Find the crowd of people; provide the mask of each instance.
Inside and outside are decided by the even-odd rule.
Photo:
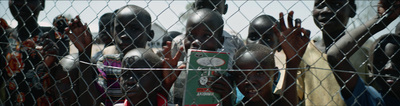
[[[153,39],[152,18],[146,9],[137,5],[127,5],[103,15],[99,19],[99,39],[105,44],[103,49],[92,56],[93,36],[87,24],[82,22],[79,15],[72,19],[68,19],[61,15],[57,16],[53,21],[53,27],[43,27],[37,22],[39,14],[45,7],[45,0],[9,0],[9,9],[18,24],[15,28],[11,28],[4,19],[1,19],[0,38],[0,105],[38,105],[42,106],[53,105],[130,105],[145,106],[156,105],[160,106],[175,105],[183,105],[185,88],[188,71],[184,69],[189,65],[187,59],[188,49],[194,49],[229,53],[229,58],[227,74],[214,73],[208,79],[207,84],[213,92],[221,96],[218,100],[221,105],[330,105],[386,105],[391,106],[400,104],[400,22],[396,27],[395,33],[386,34],[377,39],[369,49],[361,46],[372,36],[385,28],[400,16],[400,1],[392,0],[380,0],[374,17],[352,30],[346,30],[349,19],[355,17],[357,8],[354,0],[315,0],[312,14],[315,24],[322,33],[322,40],[310,40],[310,30],[303,28],[301,20],[294,18],[295,11],[289,11],[286,19],[283,12],[276,18],[267,14],[260,15],[249,22],[248,39],[242,40],[236,36],[224,31],[224,20],[222,16],[229,10],[225,0],[195,0],[192,8],[194,12],[188,16],[184,32],[170,31],[163,38],[163,51],[154,51],[146,47],[147,43]],[[285,54],[286,62],[283,69],[278,69],[275,60],[275,53],[281,51]],[[71,43],[75,46],[79,52],[70,54],[69,49]],[[373,73],[370,78],[360,73]],[[278,88],[282,92],[275,92]],[[280,82],[282,86],[277,86]]]

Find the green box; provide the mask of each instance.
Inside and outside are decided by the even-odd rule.
[[[197,50],[189,49],[189,53],[188,63],[186,69],[188,69],[188,72],[186,80],[184,96],[184,105],[187,106],[215,106],[219,104],[218,100],[221,98],[219,94],[217,94],[210,90],[210,86],[207,85],[208,80],[208,76],[209,77],[213,75],[212,73],[216,72],[214,69],[219,69],[218,73],[221,73],[221,75],[225,73],[225,71],[220,71],[228,69],[228,64],[230,64],[229,59],[229,53],[212,51],[201,50]]]

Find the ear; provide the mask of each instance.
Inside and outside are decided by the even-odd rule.
[[[353,3],[351,4],[350,5],[352,9],[351,10],[350,16],[351,18],[355,17],[357,8],[357,6]]]
[[[228,9],[228,4],[225,4],[224,12],[221,14],[226,14]]]
[[[151,30],[150,31],[148,34],[149,36],[147,40],[150,41],[154,38],[154,32],[155,31]]]

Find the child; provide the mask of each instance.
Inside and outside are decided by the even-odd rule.
[[[184,48],[183,54],[189,49],[195,49],[215,51],[222,51],[230,53],[233,58],[234,50],[230,49],[225,49],[226,45],[222,48],[225,40],[227,40],[223,35],[223,28],[224,22],[221,15],[218,12],[206,8],[200,9],[195,11],[194,13],[190,15],[187,21],[186,28],[186,32],[181,42],[182,46],[177,46]],[[183,97],[184,85],[187,72],[184,71],[178,74],[178,78],[174,84],[174,88],[172,92],[175,98],[175,103],[180,104]],[[171,53],[181,53],[178,50],[172,50]],[[186,67],[186,65],[184,64],[177,67],[179,68]],[[177,47],[176,46],[172,45],[173,49]],[[183,55],[180,61],[184,60]]]
[[[386,105],[390,106],[394,106],[399,105],[400,101],[400,98],[397,96],[400,95],[400,89],[397,89],[400,87],[400,83],[398,77],[400,74],[400,51],[399,53],[400,47],[400,37],[399,35],[391,34],[386,34],[377,39],[371,48],[370,53],[370,69],[374,74],[379,75],[375,80],[378,86],[381,90],[379,91],[383,97],[383,99]]]
[[[108,46],[112,45],[112,41],[111,28],[112,26],[111,22],[113,21],[112,18],[114,13],[106,13],[102,15],[99,20],[100,20],[98,24],[99,24],[99,32],[98,36],[101,42],[104,43],[104,48],[108,47]],[[102,50],[98,52],[92,57],[92,62],[96,64],[99,59],[99,58],[103,56],[102,52],[104,51]]]
[[[279,41],[278,40],[277,36],[274,33],[272,29],[273,26],[276,25],[280,25],[277,23],[279,23],[275,18],[269,15],[260,15],[250,22],[250,24],[248,32],[248,36],[246,40],[246,44],[254,44],[256,43],[263,44],[279,51],[281,50],[281,48],[277,46]]]
[[[81,104],[79,105],[88,104],[100,104],[100,100],[101,102],[104,97],[99,97],[102,92],[103,94],[104,90],[99,84],[91,84],[88,86],[79,86],[80,81],[84,81],[79,78],[79,72],[80,74],[81,70],[79,67],[79,58],[78,53],[74,53],[66,56],[62,58],[57,66],[49,71],[52,80],[51,81],[52,86],[49,89],[50,93],[53,97],[54,99],[52,103],[54,104],[52,105],[76,105]],[[86,89],[91,89],[88,91],[92,96],[96,98],[97,99],[79,98],[78,98],[83,91],[88,90]],[[90,78],[95,79],[95,75]],[[91,88],[96,88],[95,90]],[[97,101],[92,101],[95,100]]]
[[[152,105],[163,106],[167,105],[167,97],[162,89],[162,83],[163,75],[162,71],[156,70],[151,69],[158,68],[162,68],[162,62],[160,58],[154,53],[150,50],[148,50],[141,48],[137,48],[128,52],[124,57],[122,61],[122,67],[125,68],[135,69],[138,68],[143,68],[145,69],[136,70],[122,69],[121,74],[120,81],[121,89],[126,99],[125,98],[124,106],[148,106]]]
[[[235,56],[235,65],[233,69],[246,70],[246,71],[230,71],[234,80],[233,81],[237,86],[240,91],[244,96],[243,100],[236,105],[252,105],[250,106],[257,105],[257,106],[264,105],[284,105],[285,100],[279,98],[279,96],[273,94],[274,87],[276,84],[278,74],[278,71],[275,65],[273,49],[260,44],[251,44],[243,48],[238,51]],[[296,75],[292,76],[288,76],[284,78],[295,77],[291,80],[284,80],[289,84],[295,84],[295,79]],[[294,92],[295,95],[296,89],[291,89],[292,91],[286,90],[286,92]],[[256,70],[254,71],[248,71],[249,70]],[[259,70],[263,68],[263,71]],[[297,103],[291,104],[296,105]],[[296,63],[299,64],[299,62]]]
[[[298,68],[305,50],[303,46],[307,46],[309,41],[309,36],[310,34],[308,30],[301,28],[301,21],[296,18],[295,25],[293,25],[292,15],[288,15],[288,27],[286,27],[284,20],[280,20],[279,29],[276,24],[272,27],[274,33],[277,37],[286,56],[287,63],[286,68],[289,69],[283,77],[282,79],[277,79],[278,75],[275,65],[273,49],[263,45],[259,44],[251,44],[246,47],[241,48],[235,55],[235,63],[233,67],[235,69],[243,69],[247,71],[230,71],[233,77],[233,82],[237,85],[239,90],[243,93],[244,97],[238,105],[297,105],[298,99],[294,94],[297,94],[296,85],[297,71],[293,70],[290,70],[290,68]],[[212,90],[219,94],[223,97],[232,95],[231,88],[226,88],[234,84],[229,85],[223,80],[226,76],[219,77],[221,78],[216,77],[209,79],[209,84],[211,83]],[[276,84],[277,80],[282,80],[287,83],[286,88],[283,92],[283,96],[287,101],[280,99],[273,94],[274,89],[273,85]],[[231,105],[235,102],[230,102],[230,99],[223,99],[223,105]],[[248,71],[248,69],[252,70],[257,69],[265,69],[265,71]],[[228,84],[229,84],[229,79],[228,77]],[[281,17],[282,19],[282,12]]]
[[[6,32],[6,36],[7,46],[0,49],[4,51],[5,62],[1,62],[2,66],[0,70],[4,70],[3,77],[5,80],[6,87],[9,93],[5,94],[9,97],[3,103],[6,105],[48,105],[51,101],[45,90],[49,87],[49,78],[47,72],[43,71],[35,71],[41,68],[52,68],[57,59],[57,56],[62,56],[67,55],[68,47],[63,45],[68,45],[68,41],[65,39],[55,39],[55,30],[48,27],[40,27],[37,22],[39,13],[45,8],[45,0],[32,0],[26,1],[22,0],[9,0],[9,7],[13,17],[17,20],[18,24],[16,28]]]
[[[303,70],[300,71],[302,75],[298,80],[300,88],[299,93],[299,97],[304,100],[305,105],[343,105],[345,104],[341,96],[337,95],[339,90],[345,100],[352,95],[346,95],[353,91],[353,88],[345,89],[340,90],[340,87],[349,87],[349,85],[356,85],[358,76],[352,78],[357,80],[351,80],[349,82],[345,82],[352,76],[347,76],[347,74],[334,71],[339,77],[335,78],[335,74],[331,71],[322,70],[320,69],[351,70],[366,73],[366,66],[364,69],[363,61],[358,61],[362,58],[357,57],[353,58],[353,54],[358,54],[356,56],[364,56],[364,52],[359,49],[367,40],[371,36],[384,28],[388,24],[397,18],[400,9],[392,8],[389,11],[388,5],[379,5],[378,15],[383,18],[376,17],[351,31],[346,31],[346,26],[350,17],[354,17],[356,14],[355,10],[356,6],[354,0],[342,1],[344,0],[315,0],[313,12],[312,12],[315,24],[323,31],[322,40],[318,41],[313,41],[308,45],[306,53],[303,57],[304,61],[300,66]],[[306,68],[308,67],[318,67],[316,68]],[[387,14],[383,13],[388,10]],[[356,62],[361,64],[355,64]]]
[[[149,14],[142,8],[135,5],[128,5],[121,8],[117,11],[114,19],[113,36],[115,41],[114,43],[115,45],[105,48],[103,52],[104,56],[99,60],[98,65],[101,66],[106,66],[121,67],[122,56],[132,49],[137,47],[144,48],[149,40],[150,41],[154,34],[150,28],[151,22],[151,18]],[[68,35],[74,43],[77,48],[79,52],[79,61],[89,62],[90,61],[92,42],[91,34],[86,24],[82,24],[79,17],[77,16],[72,23],[69,24],[70,27],[66,29]],[[105,105],[112,105],[116,103],[124,102],[118,81],[116,81],[120,74],[121,69],[115,68],[98,67],[99,73],[103,73],[107,74],[106,79],[107,86],[106,90],[107,94],[107,98],[112,98],[107,100],[106,98]],[[82,78],[84,78],[80,86],[85,86],[83,82],[92,82],[96,81],[92,78],[98,72],[91,65],[80,63],[80,68],[82,71]],[[172,55],[166,55],[163,63],[169,63],[169,65],[176,68],[177,61],[180,56],[178,52],[174,58],[170,58]],[[167,83],[169,80],[168,73],[163,75],[165,78],[164,82]],[[164,49],[170,51],[171,45],[169,42],[169,46]],[[90,95],[84,93],[84,97],[90,98]],[[165,89],[170,90],[166,86]],[[68,32],[72,30],[72,33]],[[171,80],[172,82],[176,80]]]

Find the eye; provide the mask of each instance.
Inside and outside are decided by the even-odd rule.
[[[255,74],[260,75],[265,75],[265,72],[263,71],[259,71]]]
[[[213,36],[209,34],[205,34],[204,37],[209,38],[211,38]]]

